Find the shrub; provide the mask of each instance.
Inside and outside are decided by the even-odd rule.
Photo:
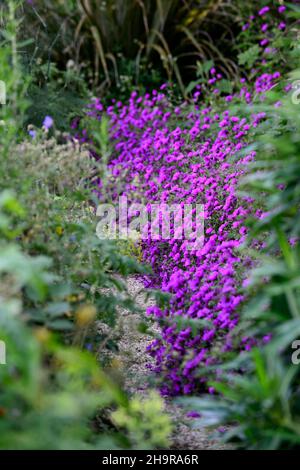
[[[262,339],[265,344],[221,367],[218,381],[210,384],[221,396],[206,398],[194,398],[189,401],[189,405],[202,416],[200,423],[230,425],[223,438],[236,443],[240,447],[248,449],[282,449],[299,448],[300,439],[299,424],[299,404],[298,400],[300,380],[299,364],[292,360],[293,351],[299,344],[300,329],[299,254],[299,178],[300,171],[299,156],[299,134],[300,122],[297,106],[291,103],[289,96],[280,108],[264,106],[269,115],[268,132],[257,136],[255,163],[249,169],[249,173],[241,182],[240,189],[255,201],[259,201],[262,208],[260,217],[249,220],[250,229],[247,240],[249,246],[253,245],[253,240],[264,240],[263,246],[255,256],[258,264],[250,273],[247,285],[248,302],[242,310],[240,328],[246,338],[250,335],[256,341]]]
[[[197,61],[214,60],[225,76],[237,76],[238,70],[234,56],[233,46],[235,42],[234,35],[242,10],[251,10],[252,2],[249,8],[239,2],[186,1],[130,0],[125,1],[111,0],[105,3],[92,0],[73,0],[56,4],[47,0],[41,5],[31,1],[26,10],[29,28],[38,28],[37,42],[28,49],[28,57],[39,55],[46,64],[50,57],[64,71],[67,60],[73,60],[78,71],[88,68],[87,73],[91,87],[95,86],[107,96],[107,87],[113,86],[112,96],[117,93],[123,98],[128,97],[132,88],[137,86],[141,91],[148,87],[158,86],[161,79],[174,81],[183,96],[186,96],[186,85],[193,76]]]
[[[269,124],[265,122],[266,114],[258,104],[267,102],[267,94],[273,88],[279,88],[281,73],[273,68],[273,62],[263,59],[254,72],[253,82],[247,82],[246,77],[229,93],[224,84],[224,77],[216,67],[202,68],[201,83],[193,94],[194,104],[183,103],[179,106],[174,106],[164,85],[157,91],[140,96],[136,92],[132,93],[128,103],[119,102],[106,107],[98,99],[91,103],[88,114],[98,126],[109,118],[111,141],[114,146],[109,163],[109,175],[106,179],[105,193],[101,193],[102,185],[99,181],[99,193],[117,203],[119,194],[126,194],[130,201],[150,203],[204,204],[205,220],[205,245],[196,250],[189,250],[185,241],[173,239],[147,240],[142,246],[145,260],[150,263],[155,275],[149,278],[148,284],[172,295],[170,307],[162,309],[156,306],[149,309],[149,314],[153,314],[162,326],[162,337],[151,344],[150,353],[156,360],[156,372],[164,376],[162,392],[170,395],[195,393],[206,389],[210,373],[209,366],[221,363],[233,349],[244,350],[250,347],[252,339],[239,336],[238,341],[232,342],[232,331],[238,331],[239,313],[245,300],[243,284],[248,269],[253,263],[251,252],[238,252],[245,239],[247,231],[245,220],[249,215],[258,216],[261,209],[258,203],[253,206],[251,196],[242,199],[237,192],[237,184],[255,157],[255,151],[247,145],[254,140],[258,128],[265,129]],[[266,9],[257,19],[259,27],[264,20],[261,16],[269,15],[273,23],[273,16]],[[84,127],[83,142],[93,138],[88,128]],[[284,16],[282,11],[273,26],[272,31],[277,29]],[[290,40],[290,58],[297,48],[292,36]],[[265,46],[259,44],[258,49],[261,56],[265,53]],[[206,94],[204,103],[201,99],[202,92]],[[254,41],[261,41],[260,37],[254,37]],[[274,36],[270,31],[270,42]]]
[[[116,243],[98,240],[93,222],[95,201],[90,182],[91,172],[98,171],[97,164],[90,159],[86,150],[73,140],[58,132],[51,116],[45,116],[42,130],[30,125],[29,134],[25,136],[22,128],[28,103],[24,96],[27,77],[23,77],[18,52],[17,28],[20,22],[16,20],[20,3],[10,0],[3,12],[5,23],[5,48],[0,50],[0,63],[5,65],[8,95],[7,107],[1,108],[0,175],[0,315],[1,345],[6,344],[7,364],[0,367],[0,447],[6,449],[86,449],[129,448],[134,445],[156,447],[158,442],[145,435],[142,430],[126,429],[120,432],[110,418],[112,410],[132,416],[131,399],[120,384],[113,380],[105,362],[105,348],[116,348],[116,344],[106,337],[105,329],[97,332],[96,321],[115,326],[119,306],[137,311],[133,299],[129,296],[124,279],[129,273],[146,272],[132,257],[121,255]],[[105,435],[95,423],[108,422]],[[168,419],[162,412],[161,419],[166,422],[164,437],[168,432]],[[17,187],[18,199],[14,194]]]

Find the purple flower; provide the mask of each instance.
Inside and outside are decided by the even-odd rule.
[[[123,194],[133,203],[140,202],[135,182],[138,177],[141,193],[148,200],[147,210],[151,211],[151,204],[169,203],[182,205],[204,203],[205,235],[203,245],[192,251],[187,249],[187,241],[179,237],[163,240],[153,240],[150,235],[141,245],[144,262],[151,264],[153,275],[144,279],[145,285],[151,288],[157,288],[172,295],[170,305],[163,309],[155,305],[148,308],[147,315],[153,316],[161,325],[161,336],[150,344],[146,349],[152,357],[151,369],[163,378],[162,393],[169,396],[207,391],[215,393],[213,388],[208,389],[209,374],[202,372],[220,361],[220,357],[214,354],[215,345],[221,343],[221,351],[233,350],[235,346],[231,341],[231,333],[237,326],[239,319],[239,310],[245,299],[245,289],[249,281],[244,280],[252,261],[249,257],[243,258],[238,256],[238,249],[244,241],[247,233],[245,221],[249,215],[263,218],[263,212],[253,208],[253,199],[237,197],[238,182],[255,158],[255,151],[249,151],[246,155],[241,152],[248,146],[254,129],[261,125],[267,117],[265,112],[255,112],[247,118],[233,112],[227,104],[233,99],[250,108],[254,97],[263,100],[266,92],[272,88],[280,78],[280,72],[262,73],[262,59],[268,64],[269,57],[266,49],[260,49],[260,57],[251,73],[254,77],[253,83],[243,78],[238,88],[231,94],[220,98],[222,106],[217,114],[214,105],[207,105],[202,99],[204,89],[209,89],[207,103],[211,102],[221,76],[213,67],[200,95],[200,87],[193,94],[194,103],[183,103],[174,107],[163,87],[142,95],[132,92],[127,102],[113,102],[107,107],[98,99],[93,101],[89,107],[88,118],[100,121],[104,113],[110,122],[110,139],[112,147],[112,157],[109,162],[109,169],[114,177],[120,179]],[[187,323],[177,321],[181,319],[204,319],[209,325],[198,329],[187,327]],[[239,346],[241,350],[249,350],[256,345],[256,339],[246,337]],[[76,136],[82,143],[92,139],[86,129]],[[94,190],[102,199],[106,198],[100,181]],[[114,201],[118,202],[119,193],[113,188],[109,197]],[[268,6],[260,10],[259,17],[264,16],[269,10]],[[261,21],[263,31],[267,31],[267,22]],[[44,127],[53,126],[53,121],[51,117]],[[243,280],[237,273],[245,269]],[[266,45],[269,40],[263,37],[261,45]],[[177,228],[171,227],[172,234],[178,234]],[[78,122],[73,122],[74,129],[78,128]],[[190,229],[196,221],[190,221]],[[158,216],[156,223],[162,223]]]
[[[263,16],[270,11],[270,8],[267,6],[263,7],[260,11],[259,9],[258,15],[260,16]]]
[[[186,416],[192,418],[199,418],[201,416],[200,413],[199,413],[195,411],[190,411],[188,412],[187,412]]]
[[[289,239],[289,241],[290,245],[294,247],[298,243],[298,239],[295,237],[293,237]]]
[[[48,130],[52,127],[54,122],[52,117],[47,115],[44,119],[43,123],[43,127]]]
[[[222,434],[224,434],[226,432],[226,428],[223,426],[219,426],[221,427],[218,427],[217,431]]]
[[[264,39],[260,41],[260,45],[263,47],[268,45],[269,44],[269,40],[266,38],[264,38]]]
[[[270,334],[266,335],[261,339],[263,339],[263,343],[267,344],[268,343],[271,341],[272,337],[272,335]]]
[[[31,129],[31,130],[28,131],[28,133],[31,137],[33,139],[37,138],[36,137],[36,133],[37,135],[36,131]]]

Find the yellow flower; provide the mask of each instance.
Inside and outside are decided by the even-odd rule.
[[[34,330],[34,335],[39,342],[45,344],[43,343],[47,343],[51,336],[51,334],[49,330],[45,327],[39,327]]]
[[[114,369],[120,369],[123,365],[122,361],[116,358],[114,358],[113,360],[112,358],[111,364],[111,368]]]
[[[92,305],[86,305],[88,304],[81,306],[77,311],[75,315],[77,325],[80,327],[86,326],[92,322],[95,318],[97,313],[96,308]]]
[[[76,302],[78,300],[78,296],[74,294],[70,294],[72,295],[67,296],[66,300],[69,302]]]
[[[57,226],[55,230],[57,234],[57,235],[61,236],[63,233],[63,228],[61,226]]]

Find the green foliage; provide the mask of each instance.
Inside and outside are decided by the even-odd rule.
[[[260,55],[260,49],[258,45],[257,44],[253,46],[252,46],[248,49],[246,51],[242,52],[238,55],[238,61],[239,65],[246,66],[249,68],[251,68],[259,57]]]
[[[29,64],[23,61],[23,68],[29,72],[31,76],[31,83],[28,89],[28,96],[30,100],[30,104],[27,110],[26,124],[30,124],[40,127],[45,115],[50,115],[54,120],[57,126],[60,130],[69,132],[71,122],[73,118],[84,114],[84,109],[86,104],[91,98],[91,94],[88,88],[87,83],[80,70],[75,67],[74,61],[69,60],[63,69],[58,69],[56,64],[48,59],[32,58]]]
[[[299,239],[300,233],[299,203],[300,191],[300,177],[300,123],[298,106],[292,102],[292,96],[288,96],[281,107],[274,108],[274,101],[278,101],[279,95],[271,93],[269,106],[266,102],[264,108],[268,118],[264,133],[258,129],[255,147],[257,153],[256,158],[240,185],[241,194],[250,197],[258,203],[263,213],[262,217],[249,220],[248,246],[256,260],[256,266],[250,273],[247,290],[248,300],[242,313],[240,328],[241,335],[254,337],[261,350],[255,349],[250,353],[245,353],[220,367],[219,381],[210,384],[221,396],[187,399],[188,406],[201,413],[200,424],[225,424],[230,426],[223,438],[247,449],[275,449],[298,448],[300,441],[300,411],[299,407],[300,365],[292,362],[293,343],[300,339],[300,291],[299,287],[300,263]],[[253,251],[253,243],[262,242],[264,247],[257,252]]]
[[[22,126],[28,104],[28,100],[26,98],[26,94],[30,80],[28,75],[24,76],[23,73],[18,52],[18,48],[27,46],[29,41],[18,42],[17,35],[23,21],[17,18],[16,13],[22,2],[18,1],[8,1],[4,6],[0,4],[0,46],[1,50],[0,59],[0,80],[5,83],[6,93],[9,106],[0,106],[0,138],[2,139],[3,153],[6,155],[9,149],[6,144],[17,137]]]
[[[273,27],[271,45],[277,51],[272,60],[258,62],[260,48],[252,42],[260,42],[262,31],[244,30],[236,39],[234,33],[243,8],[248,16],[261,5],[255,0],[246,5],[239,2],[133,0],[100,2],[89,0],[26,2],[11,0],[1,3],[0,62],[0,80],[5,81],[8,101],[0,110],[0,338],[6,344],[7,364],[0,367],[0,449],[99,449],[128,448],[151,449],[167,447],[171,427],[160,397],[153,393],[147,398],[129,397],[109,360],[110,354],[119,348],[110,331],[118,332],[119,308],[139,311],[123,282],[128,274],[148,272],[136,262],[142,259],[140,248],[134,241],[116,243],[98,239],[95,232],[95,212],[97,201],[91,189],[92,183],[100,178],[109,198],[110,191],[120,189],[106,169],[111,154],[107,119],[81,121],[94,142],[93,151],[102,158],[98,161],[91,159],[87,148],[65,134],[73,117],[81,116],[92,89],[123,99],[135,88],[156,86],[164,80],[173,81],[186,99],[199,83],[205,93],[210,69],[216,66],[225,77],[217,83],[220,93],[232,93],[234,78],[240,78],[235,61],[251,79],[253,66],[268,71],[280,63],[284,72],[299,59],[299,47],[293,25],[285,35]],[[248,300],[242,312],[238,335],[254,337],[257,347],[219,367],[218,381],[211,383],[217,395],[183,400],[192,410],[201,412],[200,425],[227,425],[224,439],[246,449],[300,448],[299,366],[291,361],[293,343],[300,338],[300,257],[299,242],[300,121],[298,107],[287,100],[282,107],[273,107],[280,95],[269,94],[270,100],[251,108],[249,112],[264,111],[268,117],[255,136],[256,161],[241,183],[240,193],[251,198],[265,216],[249,221],[249,236],[243,252],[250,253],[256,265],[250,274],[247,290]],[[194,336],[209,325],[203,321],[178,318],[178,328],[191,327]],[[162,309],[169,300],[168,294],[148,291]],[[40,128],[46,114],[55,120],[50,130]],[[218,104],[218,96],[208,99],[213,107]],[[140,331],[147,332],[148,325],[141,323]],[[23,135],[27,125],[32,138]],[[298,9],[289,14],[297,19]],[[255,251],[258,242],[264,249]]]
[[[204,62],[213,59],[227,77],[236,75],[237,68],[231,56],[232,46],[234,39],[233,30],[243,8],[237,0],[233,6],[230,2],[222,2],[191,0],[185,2],[170,0],[144,0],[136,2],[135,0],[110,0],[106,2],[87,0],[54,3],[48,0],[35,6],[28,5],[26,9],[27,29],[34,28],[37,32],[35,45],[27,49],[28,57],[42,57],[43,62],[48,61],[49,55],[62,71],[67,60],[74,61],[76,70],[85,70],[91,88],[97,87],[99,92],[111,87],[121,98],[126,97],[132,88],[142,88],[155,86],[164,79],[175,82],[181,93],[186,97],[185,86],[193,76],[197,61]]]
[[[121,413],[131,413],[131,401],[117,384],[101,371],[100,366],[91,354],[79,349],[88,342],[97,345],[97,353],[100,353],[99,344],[113,345],[105,342],[106,334],[97,332],[94,323],[96,319],[114,326],[118,307],[135,308],[133,302],[126,294],[125,284],[115,276],[116,271],[124,276],[139,269],[136,263],[118,253],[115,246],[97,239],[87,221],[65,222],[63,231],[68,232],[69,222],[78,239],[70,247],[62,241],[66,234],[52,233],[52,228],[47,226],[48,212],[42,213],[46,220],[39,218],[41,231],[37,234],[33,231],[30,236],[26,227],[32,220],[29,210],[35,211],[35,206],[27,208],[26,214],[11,192],[5,191],[0,196],[1,215],[0,272],[0,297],[1,301],[0,318],[1,340],[7,344],[7,366],[0,366],[1,393],[0,447],[7,449],[66,449],[107,448],[150,445],[142,429],[129,427],[130,438],[124,437],[111,426],[110,434],[98,436],[93,433],[92,420],[98,413],[97,421],[101,420],[101,408],[109,406],[117,407]],[[30,195],[27,203],[46,196],[41,192]],[[52,205],[50,216],[55,218],[58,207]],[[15,223],[21,216],[24,220],[20,227]],[[22,193],[22,199],[25,203],[28,195]],[[106,355],[102,347],[101,354],[102,358]],[[155,444],[152,437],[151,449]],[[18,232],[18,240],[14,239]]]
[[[169,444],[168,437],[171,432],[171,423],[169,417],[163,414],[163,410],[164,404],[162,398],[156,392],[151,392],[149,397],[143,399],[137,397],[131,400],[128,410],[119,408],[112,416],[115,423],[122,428],[126,428],[129,434],[135,441],[136,448],[141,448],[138,443],[143,443],[145,449],[166,448]]]
[[[258,17],[257,13],[262,7],[261,2],[249,2],[249,15],[241,15],[244,19],[243,23],[244,27],[237,37],[234,46],[237,56],[238,62],[244,75],[250,79],[256,74],[258,70],[271,73],[280,68],[281,73],[287,72],[298,66],[299,60],[299,43],[297,35],[297,23],[299,19],[299,13],[291,4],[287,4],[288,12],[285,17],[288,18],[288,25],[283,31],[277,26],[281,17],[277,13],[278,5],[272,4],[272,2],[266,2],[270,9],[267,20],[264,16]],[[262,27],[267,24],[267,32],[263,31]],[[255,20],[250,20],[252,14]],[[262,53],[263,60],[259,60]]]
[[[95,199],[91,190],[91,175],[97,176],[100,170],[90,157],[88,151],[56,129],[37,129],[31,126],[32,136],[23,137],[22,130],[28,105],[25,95],[29,81],[22,71],[18,52],[20,45],[16,36],[20,2],[10,0],[2,12],[5,29],[1,33],[4,39],[4,47],[0,49],[0,63],[6,72],[5,80],[8,85],[8,103],[1,108],[0,157],[0,340],[5,342],[7,364],[0,367],[0,449],[106,449],[157,446],[157,441],[145,434],[145,420],[143,410],[141,422],[119,431],[110,416],[113,409],[130,417],[133,412],[130,396],[123,390],[121,379],[116,381],[107,367],[109,351],[118,347],[108,336],[107,330],[98,328],[99,322],[117,329],[117,317],[120,306],[136,312],[137,308],[128,293],[124,279],[129,273],[146,272],[132,257],[122,255],[114,242],[97,238],[95,231]],[[107,129],[103,125],[100,131],[102,142],[101,152],[108,151]],[[161,409],[157,420],[168,421]],[[104,418],[108,424],[102,433]],[[166,424],[162,437],[166,436],[168,429]]]
[[[225,442],[229,441],[244,449],[253,450],[262,449],[269,450],[298,448],[300,443],[300,431],[298,395],[299,391],[299,371],[296,365],[289,365],[273,352],[267,349],[262,352],[255,348],[250,355],[230,365],[242,368],[244,374],[223,373],[220,382],[213,382],[216,392],[222,395],[218,397],[211,397],[182,399],[181,403],[187,404],[190,409],[201,413],[201,417],[198,422],[198,426],[208,426],[227,425],[223,438]]]

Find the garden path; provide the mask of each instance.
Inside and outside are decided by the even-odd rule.
[[[154,378],[147,365],[153,360],[146,352],[146,348],[153,338],[149,335],[141,333],[137,331],[137,326],[141,319],[139,314],[135,314],[123,309],[121,312],[121,333],[119,343],[119,349],[123,370],[126,375],[126,387],[128,391],[140,394],[146,396],[151,389],[155,388]],[[172,420],[174,429],[171,439],[171,449],[204,450],[221,450],[227,447],[210,437],[212,430],[205,428],[193,428],[194,418],[186,417],[186,411],[182,410],[173,400],[165,399],[165,407]],[[130,276],[127,281],[128,288],[129,292],[141,309],[145,310],[154,300],[147,301],[143,292],[143,282],[136,276]],[[152,326],[153,332],[158,332],[158,326]]]

